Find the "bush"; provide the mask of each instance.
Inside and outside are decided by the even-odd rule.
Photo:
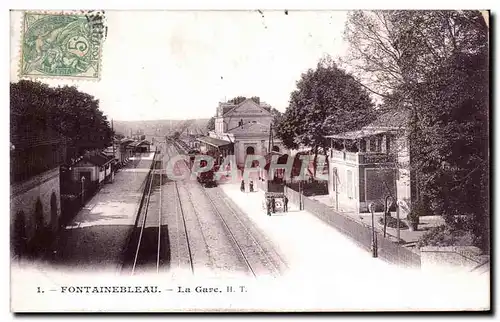
[[[393,228],[397,228],[397,219],[391,216],[383,216],[379,218],[378,221],[381,225],[384,225],[384,218],[388,219],[387,220],[387,227]],[[408,225],[403,221],[400,218],[399,223],[400,230],[401,229],[408,229]]]
[[[470,246],[475,244],[474,237],[472,233],[468,231],[464,230],[454,230],[447,225],[443,225],[432,228],[421,237],[417,243],[418,248],[425,246]]]

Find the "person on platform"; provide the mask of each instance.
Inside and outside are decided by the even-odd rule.
[[[249,188],[250,192],[254,192],[253,182],[252,179],[249,183]]]
[[[240,186],[240,188],[241,192],[245,192],[245,183],[243,179]]]
[[[272,213],[276,213],[276,201],[274,197],[271,197],[271,203]]]
[[[271,203],[269,199],[266,200],[267,215],[270,216],[271,216]]]
[[[284,205],[284,212],[288,212],[288,199],[286,195],[285,195],[283,199]]]

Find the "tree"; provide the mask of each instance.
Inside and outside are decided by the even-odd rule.
[[[212,116],[209,120],[206,127],[208,131],[212,131],[215,130],[215,116]]]
[[[273,117],[273,122],[275,125],[279,123],[283,118],[283,113],[276,109],[272,107],[270,108],[270,112]]]
[[[237,105],[241,103],[247,99],[245,96],[238,96],[226,101],[229,103]],[[250,98],[259,105],[260,103],[260,97],[256,96],[254,96]]]
[[[11,92],[11,131],[15,133],[37,127],[48,126],[68,139],[68,158],[79,156],[86,150],[101,149],[111,144],[113,133],[105,115],[99,109],[99,101],[89,94],[80,92],[74,87],[67,86],[52,88],[45,84],[24,80],[10,84]]]
[[[260,104],[260,97],[256,96],[254,96],[250,98],[255,102],[255,103]]]
[[[233,104],[237,105],[246,100],[246,97],[242,96],[238,96],[228,100],[227,102]]]
[[[457,53],[461,52],[478,53],[487,45],[487,37],[483,32],[486,27],[482,15],[475,11],[355,11],[349,13],[344,32],[344,38],[349,44],[349,55],[344,61],[363,85],[373,93],[386,98],[396,90],[403,91],[402,84],[406,85],[405,91],[411,90],[411,86],[423,81],[425,77]],[[402,91],[398,97],[401,103],[411,103],[411,94]]]
[[[472,234],[476,245],[487,249],[489,241],[489,210],[488,206],[489,184],[488,174],[489,170],[488,133],[488,56],[482,55],[460,54],[443,66],[437,74],[430,75],[425,87],[415,95],[415,101],[420,107],[420,134],[414,136],[412,142],[419,146],[422,154],[415,159],[420,175],[420,189],[431,210],[444,218],[447,225],[457,230]]]
[[[366,90],[350,75],[336,65],[330,57],[326,57],[318,63],[316,69],[311,69],[302,75],[297,84],[297,89],[291,93],[289,105],[276,127],[278,136],[288,148],[295,148],[299,145],[310,146],[314,151],[314,164],[316,164],[318,152],[321,149],[326,154],[328,143],[325,135],[356,129],[370,122],[374,113],[373,104]]]
[[[488,135],[485,125],[487,121],[488,55],[488,29],[481,13],[474,11],[375,11],[369,12],[357,11],[349,14],[344,36],[349,43],[349,56],[346,62],[363,86],[373,93],[382,97],[386,109],[400,110],[405,109],[410,112],[407,129],[410,141],[411,157],[410,170],[415,174],[417,190],[416,201],[424,201],[434,213],[442,215],[450,227],[475,233],[476,242],[484,247],[487,237],[482,233],[488,225],[487,194],[487,147]],[[459,214],[470,218],[465,223],[457,218]]]

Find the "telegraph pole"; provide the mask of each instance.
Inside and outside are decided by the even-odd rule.
[[[112,134],[112,140],[113,158],[112,166],[113,168],[111,170],[111,182],[115,181],[114,180],[114,174],[116,169],[116,165],[115,146],[115,135],[114,130],[113,119],[111,120]]]

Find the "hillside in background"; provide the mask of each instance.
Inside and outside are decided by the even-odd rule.
[[[140,131],[148,137],[162,137],[173,134],[176,131],[183,132],[182,134],[190,133],[203,135],[207,133],[206,127],[209,119],[191,119],[189,120],[158,120],[136,121],[114,121],[114,128],[115,132],[126,136],[130,136],[133,133]]]

